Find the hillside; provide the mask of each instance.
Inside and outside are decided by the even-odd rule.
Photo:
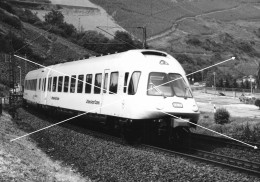
[[[165,50],[173,55],[184,65],[185,69],[188,73],[195,71],[212,64],[235,56],[236,60],[222,66],[222,69],[214,69],[208,70],[209,77],[213,77],[211,72],[216,71],[221,75],[229,75],[236,78],[239,78],[245,75],[251,74],[255,75],[260,61],[260,1],[258,0],[163,0],[157,1],[145,0],[141,1],[135,0],[129,1],[123,0],[110,0],[109,2],[104,0],[91,0],[91,2],[98,4],[108,11],[119,24],[127,29],[138,37],[142,37],[142,31],[131,27],[145,26],[147,30],[148,42],[149,46],[158,49]],[[195,74],[195,81],[201,81],[203,74]],[[204,77],[208,75],[206,70]],[[229,70],[228,73],[222,70]]]
[[[31,24],[24,22],[17,16],[0,7],[0,38],[1,42],[0,49],[0,82],[7,83],[9,74],[8,69],[8,57],[4,53],[10,44],[10,42],[14,49],[14,53],[21,56],[44,65],[49,65],[62,62],[68,61],[77,60],[81,58],[96,55],[93,51],[87,50],[73,43],[66,39],[44,30],[36,27]],[[38,67],[31,63],[26,63],[25,61],[16,59],[16,64],[21,67],[22,73],[22,79],[27,72]],[[17,74],[17,80],[20,78]],[[54,28],[50,26],[50,29]],[[20,11],[19,9],[17,10],[15,11]]]

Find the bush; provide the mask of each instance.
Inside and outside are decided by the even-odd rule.
[[[22,24],[18,17],[15,16],[11,14],[6,12],[6,11],[0,9],[0,21],[4,22],[5,23],[10,25],[15,28],[20,29],[22,28]]]
[[[214,119],[216,124],[225,124],[229,122],[230,115],[228,111],[224,108],[220,108],[218,109],[217,109],[215,114],[214,115]]]
[[[260,99],[256,99],[255,104],[258,108],[259,107],[260,110]]]

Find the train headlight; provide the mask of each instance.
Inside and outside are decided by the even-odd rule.
[[[183,104],[178,102],[173,102],[172,104],[174,108],[183,108]]]
[[[192,107],[192,111],[197,112],[199,111],[199,109],[197,105],[195,103]]]

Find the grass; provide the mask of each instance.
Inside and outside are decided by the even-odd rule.
[[[215,0],[207,1],[209,0],[187,1],[175,3],[169,0],[152,1],[148,0],[139,1],[137,0],[127,1],[111,0],[108,2],[104,0],[91,0],[91,2],[97,4],[105,9],[110,15],[114,15],[114,19],[122,26],[124,27],[147,26],[147,33],[148,37],[154,35],[156,35],[171,28],[174,22],[183,18],[193,17],[204,14],[211,17],[216,19],[221,18],[221,20],[229,20],[234,17],[230,15],[230,12],[225,10],[232,9],[231,13],[235,15],[239,15],[238,17],[243,19],[247,18],[254,18],[259,15],[257,15],[257,10],[249,5],[245,7],[241,8],[233,9],[237,7],[242,3],[238,1],[232,0]],[[133,28],[125,28],[132,32],[133,32]],[[223,12],[217,12],[224,10]],[[207,13],[213,13],[208,15]],[[215,11],[216,13],[216,18],[215,15]],[[221,14],[221,17],[218,15]]]
[[[200,125],[209,129],[213,130],[222,134],[224,134],[234,138],[237,139],[249,142],[255,142],[260,143],[260,125],[259,118],[249,118],[231,117],[229,123],[223,125],[217,124],[215,122],[213,113],[203,112],[201,114],[201,118],[198,123],[198,125]],[[193,132],[209,135],[216,136],[220,136],[220,135],[204,129],[199,127],[197,127],[197,129]]]

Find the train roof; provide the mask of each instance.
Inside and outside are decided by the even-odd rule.
[[[102,64],[103,65],[116,65],[117,67],[124,66],[122,67],[137,66],[147,66],[147,59],[144,59],[149,56],[149,57],[151,61],[149,61],[149,66],[153,65],[152,61],[153,59],[157,59],[157,61],[159,56],[162,60],[166,59],[169,60],[176,65],[180,65],[179,64],[176,59],[175,59],[170,55],[162,51],[146,49],[133,49],[135,50],[131,50],[124,52],[101,56],[91,57],[87,59],[85,59],[74,61],[62,63],[50,66],[29,72],[28,76],[30,77],[34,77],[42,73],[40,72],[45,72],[47,75],[48,69],[50,72],[50,69],[57,70],[64,69],[68,70],[69,69],[78,69],[78,65],[82,65],[82,67],[83,67],[90,64],[93,68],[94,69]]]

